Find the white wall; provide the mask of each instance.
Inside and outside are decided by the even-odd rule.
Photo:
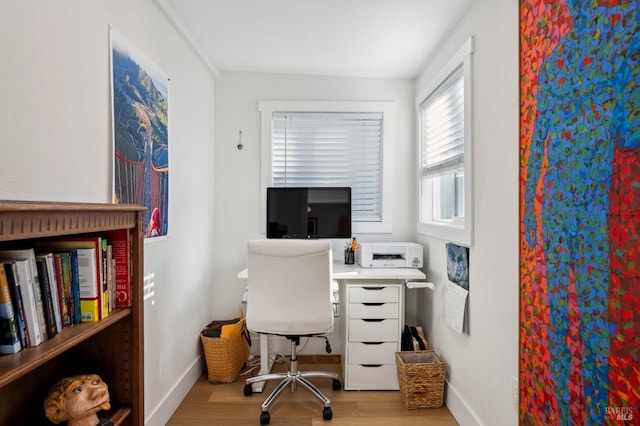
[[[434,292],[421,290],[419,305],[423,324],[427,328],[429,343],[447,361],[447,405],[462,425],[480,424],[493,425],[517,424],[517,414],[513,406],[513,378],[518,376],[518,235],[518,167],[519,163],[518,100],[518,2],[503,0],[487,0],[474,3],[455,30],[448,36],[417,81],[418,93],[425,88],[449,58],[471,35],[475,36],[475,51],[473,55],[473,94],[474,244],[470,250],[470,277],[469,314],[470,334],[459,335],[444,323],[443,298],[446,273],[445,241],[418,235],[418,240],[425,245],[427,261],[427,276],[437,285]]]
[[[0,104],[0,199],[111,202],[112,145],[110,125],[109,26],[113,26],[141,50],[170,77],[169,110],[170,155],[169,238],[145,245],[145,274],[155,273],[155,297],[145,303],[145,411],[149,424],[163,425],[203,369],[200,354],[199,331],[212,317],[213,229],[212,225],[214,168],[214,77],[178,36],[151,0],[129,1],[125,0],[61,1],[34,0],[27,2],[2,1],[0,7]]]
[[[364,79],[234,72],[223,72],[216,84],[216,139],[215,186],[216,200],[215,215],[216,237],[215,243],[214,310],[217,316],[225,318],[237,314],[239,303],[247,283],[237,278],[237,273],[246,266],[246,241],[252,238],[263,238],[265,214],[261,205],[261,117],[257,107],[260,100],[397,101],[397,121],[393,140],[385,142],[385,149],[393,150],[394,180],[393,234],[357,235],[361,240],[413,240],[415,212],[406,206],[412,204],[416,186],[413,178],[415,157],[414,144],[414,110],[413,103],[415,84],[413,80]],[[305,350],[312,353],[322,353],[323,347],[311,345]],[[242,131],[243,150],[237,150],[239,131]],[[336,243],[333,251],[339,253],[340,245]],[[335,341],[334,350],[338,351]]]

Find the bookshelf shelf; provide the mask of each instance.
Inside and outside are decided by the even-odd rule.
[[[37,346],[27,348],[11,356],[0,356],[0,388],[8,384],[33,370],[38,367],[45,364],[52,359],[96,334],[125,317],[131,314],[131,309],[121,308],[111,312],[108,318],[95,323],[85,323],[73,325],[64,329],[63,331],[49,340]]]
[[[66,327],[54,337],[36,346],[27,348],[15,354],[0,356],[0,424],[50,424],[44,415],[43,403],[49,390],[60,378],[72,375],[94,373],[99,375],[109,387],[112,409],[98,415],[111,419],[114,425],[144,425],[143,310],[142,290],[143,260],[143,208],[139,206],[111,204],[40,202],[20,201],[0,201],[0,249],[32,246],[40,240],[56,237],[99,235],[104,232],[122,229],[129,230],[132,242],[131,272],[132,286],[132,307],[111,310],[108,317],[96,322],[76,324]]]

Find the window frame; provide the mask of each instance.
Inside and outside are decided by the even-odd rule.
[[[472,138],[472,70],[473,38],[469,38],[458,50],[418,96],[415,101],[417,136],[417,151],[418,155],[417,168],[418,190],[417,197],[418,203],[417,230],[418,234],[435,237],[468,246],[473,245],[473,207]],[[423,200],[422,151],[422,133],[420,111],[421,104],[439,88],[458,67],[462,67],[462,71],[464,87],[464,159],[463,163],[464,183],[464,218],[460,217],[450,221],[441,221],[433,220],[423,222],[422,208],[424,204]],[[432,199],[429,204],[433,203]]]
[[[352,222],[352,234],[383,233],[392,233],[393,192],[391,187],[393,172],[392,145],[395,134],[396,110],[396,101],[278,101],[264,100],[259,102],[258,108],[261,113],[261,138],[262,142],[261,165],[261,212],[266,212],[266,188],[273,185],[272,168],[272,113],[303,112],[348,113],[361,112],[377,112],[383,114],[382,150],[381,221],[371,222]],[[266,234],[266,226],[263,215],[259,215],[261,232]]]

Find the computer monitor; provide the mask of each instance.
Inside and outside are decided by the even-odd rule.
[[[300,239],[317,238],[351,238],[351,187],[267,187],[267,238],[296,238]]]

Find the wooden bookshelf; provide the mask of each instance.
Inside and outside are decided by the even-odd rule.
[[[110,418],[115,425],[144,425],[143,310],[143,207],[134,205],[13,201],[0,201],[0,249],[15,247],[33,247],[36,241],[54,237],[99,235],[110,230],[128,229],[132,237],[132,307],[114,309],[107,318],[93,323],[85,323],[68,326],[51,339],[37,346],[24,349],[16,354],[0,356],[0,425],[20,424],[39,425],[51,424],[44,415],[43,403],[51,387],[61,378],[73,375],[93,373],[98,374],[109,387],[112,410],[99,413],[99,417]]]

